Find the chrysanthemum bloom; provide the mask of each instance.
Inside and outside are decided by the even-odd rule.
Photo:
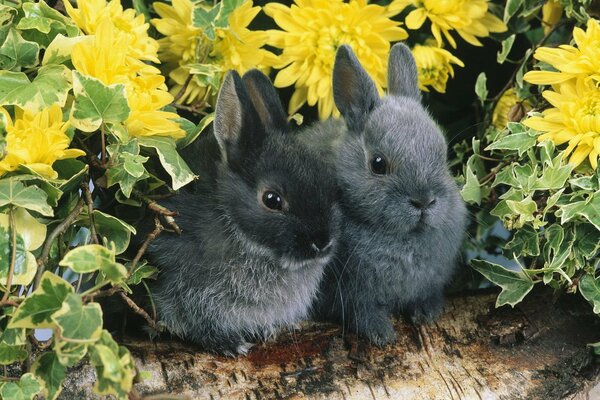
[[[550,139],[557,145],[568,143],[565,153],[565,157],[570,155],[569,162],[576,166],[588,158],[591,166],[596,170],[598,163],[598,156],[600,152],[600,88],[597,83],[592,80],[580,78],[561,84],[557,92],[549,90],[543,92],[543,97],[554,107],[543,111],[542,116],[533,116],[525,120],[522,124],[544,133],[538,137],[539,141]]]
[[[419,88],[424,91],[429,91],[428,86],[433,87],[438,93],[445,93],[448,77],[454,77],[454,70],[452,64],[464,67],[463,62],[448,51],[436,46],[421,45],[417,45],[411,50],[415,60],[418,72],[418,76]]]
[[[179,116],[175,113],[160,110],[173,101],[173,96],[167,92],[163,76],[153,72],[158,70],[152,67],[140,69],[137,64],[130,64],[130,59],[127,55],[129,45],[125,37],[119,33],[109,18],[103,18],[96,27],[96,35],[88,40],[80,42],[74,46],[71,57],[75,69],[85,75],[98,79],[106,85],[121,84],[125,86],[128,104],[131,111],[129,116],[125,123],[131,136],[149,136],[154,135],[178,138],[184,136],[184,132],[174,120]]]
[[[337,48],[344,44],[350,45],[366,70],[374,80],[380,93],[386,85],[387,58],[391,42],[406,39],[408,35],[405,30],[399,27],[400,23],[389,19],[396,13],[391,13],[384,7],[373,4],[367,4],[367,0],[350,0],[347,4],[340,0],[296,0],[290,8],[278,3],[269,3],[264,8],[265,13],[273,18],[282,31],[276,30],[269,32],[269,44],[282,49],[277,68],[281,69],[276,76],[274,83],[276,87],[285,87],[295,85],[295,91],[290,101],[289,112],[293,113],[306,102],[311,106],[317,104],[320,118],[324,119],[333,114],[338,117],[339,113],[334,107],[331,75]]]
[[[526,101],[519,101],[515,88],[510,88],[503,93],[499,99],[492,113],[492,125],[500,130],[504,129],[509,121],[517,121],[523,118],[524,115],[531,109],[531,105]]]
[[[213,42],[205,36],[200,28],[193,27],[192,16],[194,5],[190,0],[173,0],[172,6],[162,3],[154,3],[155,10],[161,18],[150,21],[165,38],[159,39],[160,47],[160,58],[169,64],[169,76],[175,84],[171,86],[171,93],[175,95],[180,92],[188,78],[190,71],[189,64],[211,64],[220,76],[228,70],[233,69],[242,74],[252,68],[258,68],[264,71],[268,70],[276,61],[276,57],[270,52],[262,48],[266,43],[268,34],[264,31],[251,31],[247,27],[260,11],[260,7],[253,7],[253,1],[246,1],[228,16],[228,29],[216,29],[216,38]],[[179,97],[178,102],[188,104],[205,95],[208,84],[201,75],[195,75],[188,84],[184,93]]]
[[[551,31],[554,26],[559,22],[563,12],[563,8],[559,0],[547,0],[542,9],[542,22],[544,33],[546,34]]]
[[[398,13],[411,4],[417,7],[407,15],[405,22],[409,29],[419,29],[428,18],[431,22],[431,31],[440,47],[442,43],[442,33],[452,48],[456,48],[456,43],[449,31],[455,30],[459,36],[472,45],[478,46],[482,45],[478,38],[486,37],[493,33],[505,32],[508,28],[501,20],[488,11],[488,0],[415,0],[411,1],[403,0],[394,0],[387,8],[392,12]]]
[[[575,28],[573,31],[573,36],[576,46],[566,45],[562,45],[557,48],[542,47],[536,50],[534,56],[536,59],[552,65],[557,71],[531,71],[524,75],[524,79],[528,82],[540,85],[554,85],[562,83],[578,77],[590,78],[600,83],[600,25],[598,21],[594,19],[589,19],[587,25],[587,29]]]
[[[150,25],[146,23],[143,15],[136,15],[135,9],[123,9],[120,0],[112,0],[108,3],[104,0],[77,0],[78,9],[74,8],[68,0],[64,2],[65,8],[68,14],[82,31],[89,35],[95,35],[101,20],[107,15],[118,32],[126,37],[128,53],[133,59],[132,62],[140,62],[136,60],[151,61],[156,63],[160,62],[157,57],[157,53],[159,46],[158,42],[149,36],[147,32]]]
[[[78,149],[69,149],[70,139],[66,132],[70,125],[69,122],[63,122],[63,115],[61,107],[56,104],[39,112],[34,113],[17,109],[14,123],[4,108],[0,110],[7,120],[6,131],[6,141],[5,156],[0,162],[0,176],[23,165],[45,177],[53,179],[57,178],[57,172],[52,169],[52,164],[57,160],[79,157],[86,153]]]

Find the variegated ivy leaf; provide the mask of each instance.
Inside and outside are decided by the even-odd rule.
[[[33,374],[27,373],[20,377],[19,381],[13,382],[5,382],[0,388],[0,398],[14,400],[31,400],[40,392],[42,388],[40,384]]]
[[[60,340],[76,343],[94,343],[99,339],[102,331],[102,309],[98,303],[89,303],[84,306],[80,296],[71,292],[65,299],[60,309],[52,315],[52,321],[57,325]]]
[[[507,304],[513,307],[522,300],[533,287],[534,283],[528,275],[522,271],[518,272],[506,269],[500,265],[481,260],[472,260],[470,265],[489,280],[502,288],[502,290],[497,299],[496,306],[497,307]]]
[[[195,179],[195,176],[184,161],[179,155],[176,150],[176,146],[175,142],[172,138],[162,137],[141,137],[138,138],[140,146],[148,148],[153,148],[158,154],[160,162],[172,179],[172,186],[174,190],[177,190]]]
[[[19,71],[21,68],[25,68],[35,66],[38,62],[39,45],[37,43],[24,40],[20,34],[16,29],[11,28],[4,42],[0,48],[0,69],[7,70],[14,70]]]
[[[116,262],[115,257],[115,251],[100,245],[93,244],[79,247],[68,252],[66,256],[60,261],[59,265],[67,267],[78,273],[87,273],[97,271],[101,271],[107,279],[113,283],[117,283],[122,282],[127,275],[127,269],[121,264]]]
[[[66,375],[66,367],[60,363],[60,361],[54,351],[50,351],[39,356],[31,368],[32,373],[35,375],[42,385],[42,392],[47,400],[53,400],[57,398],[62,390],[62,384]]]

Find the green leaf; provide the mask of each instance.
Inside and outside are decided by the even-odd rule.
[[[565,165],[562,162],[562,156],[560,155],[554,159],[552,165],[544,164],[542,176],[537,179],[533,185],[533,189],[538,190],[560,189],[563,188],[572,171],[573,167],[570,163]]]
[[[576,235],[576,239],[575,243],[576,247],[585,257],[590,258],[596,255],[600,246],[600,232],[591,225],[583,223],[576,225],[575,231]]]
[[[94,210],[93,212],[96,229],[99,234],[107,239],[107,241],[114,243],[116,254],[120,254],[124,252],[129,245],[131,235],[136,233],[135,228],[120,219],[108,214],[102,212],[98,210]]]
[[[27,351],[23,345],[11,345],[3,343],[0,343],[0,365],[9,365],[19,361],[22,361],[26,359],[28,355]]]
[[[478,76],[476,81],[475,88],[475,92],[481,103],[483,105],[486,99],[487,99],[488,91],[486,86],[487,82],[487,78],[485,72],[481,72]]]
[[[593,310],[595,314],[600,314],[600,280],[596,279],[592,274],[589,273],[582,276],[579,282],[579,289],[584,298],[593,305]]]
[[[16,244],[16,254],[12,282],[13,285],[27,285],[34,279],[37,269],[37,264],[35,258],[31,252],[26,250],[24,237],[17,233]],[[0,226],[0,283],[6,286],[12,255],[12,235],[8,228]]]
[[[510,134],[505,136],[489,145],[485,150],[489,151],[494,150],[516,150],[520,156],[536,144],[536,137],[532,136],[528,133],[522,132],[524,133]]]
[[[511,50],[515,40],[516,36],[517,35],[513,34],[501,42],[502,47],[500,51],[498,52],[497,57],[497,61],[499,64],[503,64]]]
[[[61,34],[58,34],[47,47],[42,60],[42,65],[53,64],[62,64],[71,59],[71,54],[74,46],[83,41],[89,41],[92,37],[85,35],[73,37],[68,37]]]
[[[34,186],[25,186],[20,182],[11,178],[0,180],[0,207],[11,205],[28,209],[39,213],[45,216],[53,216],[54,214],[53,210],[47,203],[47,196],[44,191]]]
[[[20,70],[20,68],[25,68],[35,66],[38,62],[39,45],[37,43],[24,40],[16,29],[12,28],[3,44],[0,48],[0,69],[9,70]]]
[[[59,336],[62,340],[78,343],[93,343],[99,339],[102,331],[102,309],[98,303],[89,303],[84,306],[80,296],[71,292],[67,296],[60,310],[52,315],[52,319],[56,324],[58,328]]]
[[[70,79],[71,73],[64,65],[48,65],[40,68],[35,79],[30,82],[26,74],[20,72],[0,71],[0,104],[7,105],[16,105],[22,108],[33,112],[37,112],[52,105],[58,103],[62,108],[65,104],[68,93],[71,87]]]
[[[43,392],[47,400],[52,400],[56,399],[62,390],[62,384],[66,375],[66,367],[61,364],[55,352],[51,351],[43,354],[36,360],[31,369],[32,372],[42,384]]]
[[[117,283],[122,282],[127,275],[127,270],[123,265],[115,261],[115,252],[101,245],[92,244],[76,248],[68,252],[59,265],[70,268],[75,272],[80,273],[87,273],[99,270],[103,273],[106,278],[113,283]]]
[[[47,230],[46,225],[39,222],[33,217],[23,208],[19,208],[14,211],[14,219],[18,235],[21,236],[24,243],[24,248],[31,251],[35,250],[41,246],[45,239]],[[4,227],[8,231],[10,224],[8,214],[0,214],[0,227]]]
[[[30,400],[41,391],[42,387],[33,374],[27,373],[22,375],[18,382],[8,382],[3,384],[0,388],[0,398],[14,400]]]
[[[129,351],[116,343],[108,331],[104,330],[99,341],[90,349],[90,363],[95,367],[98,379],[94,387],[94,392],[101,395],[107,395],[112,394],[120,398],[126,398],[133,385],[133,379],[135,375],[135,365]]]
[[[532,256],[536,256],[540,255],[539,238],[538,232],[530,226],[527,225],[516,231],[512,240],[505,245],[505,251],[507,258],[513,258],[513,255],[518,256],[524,256],[528,255]]]
[[[591,191],[595,191],[600,189],[598,182],[598,176],[583,176],[577,178],[569,179],[569,184],[575,188]]]
[[[191,122],[183,118],[176,119],[176,121],[180,126],[186,132],[185,136],[177,141],[177,148],[182,149],[186,147],[195,141],[200,135],[213,121],[215,116],[214,112],[204,116],[197,126]]]
[[[205,4],[199,3],[193,8],[192,20],[193,26],[202,29],[207,38],[212,41],[216,39],[216,33],[215,29],[214,22],[218,15],[222,4],[219,3],[212,8],[207,11]]]
[[[73,21],[47,5],[43,0],[38,1],[40,2],[34,3],[27,2],[23,4],[23,10],[25,15],[19,22],[17,28],[23,30],[25,35],[31,39],[39,43],[46,48],[56,36],[61,33],[71,37],[79,35],[79,30]]]
[[[465,202],[470,203],[474,203],[480,205],[482,199],[481,186],[477,177],[473,171],[472,172],[471,165],[467,164],[465,176],[466,180],[465,184],[461,190],[461,194]]]
[[[195,179],[195,176],[184,161],[177,152],[175,143],[173,139],[165,137],[141,137],[139,140],[139,144],[143,147],[155,149],[159,157],[160,162],[172,179],[172,186],[174,190],[177,190]]]
[[[127,283],[133,285],[137,285],[141,283],[143,279],[146,279],[154,276],[158,273],[158,269],[155,267],[147,264],[144,262],[138,264],[132,272],[127,280]]]
[[[502,290],[497,299],[496,303],[496,307],[508,304],[514,307],[518,303],[530,292],[534,285],[530,277],[522,271],[517,272],[509,270],[497,264],[481,260],[471,260],[471,266],[489,280],[502,288]]]
[[[8,325],[9,328],[50,328],[54,326],[51,318],[53,314],[61,308],[64,301],[69,294],[73,292],[73,287],[66,281],[49,271],[45,271],[42,276],[40,286],[19,305]]]
[[[141,178],[146,172],[146,171],[143,165],[149,158],[125,152],[121,154],[123,161],[123,165],[124,169],[127,173],[135,178]]]
[[[504,23],[507,23],[513,15],[515,15],[524,2],[524,0],[507,0],[506,5],[504,11],[504,15],[503,19]]]
[[[561,213],[561,225],[578,216],[584,217],[586,219],[600,231],[600,191],[594,193],[586,200],[571,203],[560,207]]]
[[[102,123],[118,123],[124,121],[128,118],[130,111],[127,101],[125,90],[125,86],[121,84],[107,86],[97,79],[86,76],[76,71],[73,71],[73,88],[75,99],[71,115],[71,121],[75,127],[85,132],[93,132],[99,129]]]
[[[63,365],[69,367],[74,365],[80,361],[87,354],[88,348],[87,344],[76,343],[59,340],[55,342],[54,350],[59,362]]]
[[[563,227],[557,224],[553,224],[544,231],[544,235],[547,241],[547,245],[556,253],[560,248],[565,236]]]
[[[537,204],[529,196],[521,201],[507,200],[506,203],[507,205],[514,214],[518,216],[518,220],[515,224],[514,228],[521,228],[527,222],[532,222],[535,218],[533,213],[537,211]]]

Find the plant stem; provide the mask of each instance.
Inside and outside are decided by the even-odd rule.
[[[130,274],[135,268],[135,267],[145,252],[147,248],[151,241],[155,240],[158,235],[165,229],[160,223],[159,219],[155,216],[154,223],[155,221],[155,228],[152,232],[148,234],[142,245],[140,247],[135,257],[132,261],[130,268]]]
[[[123,292],[118,292],[118,294],[127,305],[137,314],[143,317],[146,321],[150,327],[158,332],[162,332],[164,329],[156,324],[156,322],[148,315],[146,311],[141,308],[130,298]]]
[[[87,181],[84,181],[81,186],[83,190],[84,196],[86,200],[87,205],[90,224],[91,239],[94,244],[98,244],[100,243],[97,236],[94,218],[93,213],[93,201],[91,193]]]
[[[1,302],[4,303],[8,299],[11,289],[16,261],[17,245],[17,238],[16,225],[14,217],[14,208],[11,207],[9,211],[9,227],[11,235],[11,242],[12,246],[11,251],[11,256],[9,268],[7,277],[6,286],[6,290],[2,298]]]

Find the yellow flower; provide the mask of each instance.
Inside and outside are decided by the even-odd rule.
[[[400,0],[394,0],[388,7],[389,11],[400,12],[410,3],[417,8],[407,15],[405,22],[409,29],[419,29],[428,18],[431,22],[431,31],[440,47],[442,43],[442,33],[452,48],[456,48],[456,42],[450,34],[450,30],[455,30],[464,40],[473,45],[478,46],[483,45],[477,38],[486,37],[495,32],[504,32],[508,29],[501,20],[488,11],[489,0],[416,0],[412,1]]]
[[[147,75],[136,78],[127,89],[127,98],[131,111],[129,117],[125,122],[129,135],[134,137],[145,136],[167,136],[175,138],[185,137],[185,133],[175,120],[179,116],[175,113],[160,110],[173,101],[173,96],[165,90],[164,77],[160,75]]]
[[[426,86],[430,86],[440,93],[445,93],[446,85],[449,76],[454,77],[453,63],[464,68],[463,62],[444,49],[435,46],[421,45],[417,45],[411,50],[415,59],[418,72],[419,84],[419,88],[424,91],[430,91]]]
[[[542,20],[544,33],[546,34],[551,31],[554,26],[559,22],[563,11],[563,8],[559,0],[547,0],[542,9]]]
[[[399,23],[390,19],[394,14],[389,12],[385,7],[373,4],[367,4],[367,0],[350,0],[347,4],[340,0],[297,0],[289,7],[276,3],[269,3],[264,8],[265,13],[273,18],[282,31],[269,31],[269,44],[282,49],[277,68],[281,68],[274,81],[275,87],[285,87],[295,85],[295,91],[290,101],[289,112],[293,113],[306,102],[311,106],[317,104],[320,118],[324,119],[333,114],[340,115],[334,105],[331,77],[336,50],[342,44],[350,45],[365,69],[374,80],[380,93],[386,85],[387,58],[391,42],[407,39],[407,32],[399,27]]]
[[[519,101],[515,88],[510,88],[503,93],[499,99],[492,113],[492,125],[501,130],[504,129],[509,121],[520,120],[531,108],[530,104],[525,101]],[[515,106],[519,106],[519,107],[515,113]]]
[[[544,133],[538,137],[539,142],[550,138],[556,145],[568,143],[565,153],[565,157],[570,155],[569,162],[576,166],[588,158],[592,168],[596,169],[598,164],[598,156],[600,152],[600,88],[596,82],[584,79],[577,79],[561,84],[557,91],[548,90],[543,92],[543,96],[553,107],[543,111],[542,116],[533,116],[523,122],[526,126]]]
[[[6,130],[6,141],[5,156],[0,162],[0,176],[23,165],[48,178],[55,179],[58,175],[52,168],[52,164],[57,160],[79,157],[86,153],[77,149],[68,149],[71,140],[66,133],[70,122],[63,122],[63,113],[59,105],[55,104],[37,113],[17,109],[14,123],[4,108],[0,110],[4,115],[7,121]]]
[[[159,45],[157,41],[149,37],[147,31],[150,25],[145,23],[144,14],[136,15],[135,10],[131,9],[124,10],[121,4],[120,0],[112,0],[108,3],[104,0],[78,0],[77,4],[79,8],[75,9],[68,0],[64,2],[66,11],[73,20],[84,33],[91,35],[95,34],[103,18],[107,15],[118,32],[126,38],[128,55],[133,58],[132,62],[137,62],[134,60],[144,60],[159,63],[157,56]]]
[[[588,19],[586,32],[580,28],[574,28],[573,33],[574,40],[577,47],[569,45],[562,45],[557,48],[542,47],[536,50],[534,57],[538,60],[545,62],[553,66],[557,71],[531,71],[524,75],[524,79],[528,82],[540,85],[554,85],[569,81],[578,77],[590,78],[600,83],[600,25],[598,21],[594,19]]]
[[[203,34],[201,29],[193,26],[192,21],[192,15],[194,4],[189,0],[173,0],[172,6],[162,3],[154,3],[155,10],[161,18],[150,21],[165,38],[159,39],[161,59],[169,62],[169,76],[174,83],[171,88],[171,93],[175,94],[179,92],[188,78],[190,71],[188,64],[209,64],[213,66],[219,78],[228,70],[233,69],[242,74],[252,68],[258,68],[266,72],[277,60],[274,54],[262,48],[266,44],[268,37],[266,31],[251,31],[247,27],[260,11],[260,7],[253,7],[253,1],[246,1],[228,16],[228,29],[216,29],[216,38],[213,42]],[[200,75],[195,75],[188,84],[184,94],[177,100],[181,103],[190,103],[205,95],[208,82]]]

